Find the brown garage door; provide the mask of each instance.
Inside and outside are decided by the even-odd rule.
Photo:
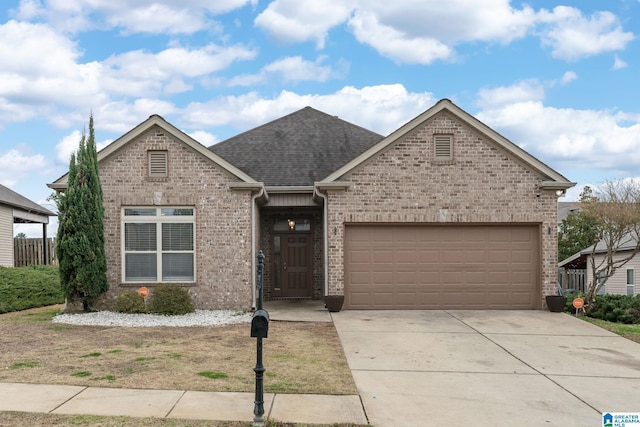
[[[347,225],[345,237],[345,309],[529,309],[538,308],[540,299],[539,280],[539,227],[530,225],[476,225],[464,226],[432,225],[409,226],[397,225]]]

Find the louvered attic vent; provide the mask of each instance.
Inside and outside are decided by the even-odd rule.
[[[453,156],[453,151],[452,147],[453,135],[434,134],[435,150],[435,160],[451,160]]]
[[[148,151],[149,169],[149,177],[154,178],[166,178],[168,175],[168,155],[167,151]]]

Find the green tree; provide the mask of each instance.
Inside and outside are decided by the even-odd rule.
[[[56,251],[59,261],[61,283],[65,296],[69,302],[82,302],[84,311],[90,311],[92,305],[100,295],[108,290],[108,284],[106,276],[106,261],[104,249],[104,232],[103,221],[104,217],[103,196],[99,179],[97,155],[93,122],[93,116],[89,118],[89,135],[83,134],[76,154],[72,154],[69,168],[67,190],[58,196],[58,233],[56,243]]]
[[[576,212],[571,213],[561,222],[558,240],[558,261],[562,261],[570,257],[580,251],[596,243],[598,236],[598,228],[595,219],[587,215],[581,209]],[[580,203],[586,203],[595,198],[593,191],[589,186],[585,186],[580,196]]]
[[[624,266],[640,252],[640,182],[630,179],[614,181],[608,181],[598,188],[596,196],[580,204],[584,214],[595,222],[597,231],[597,244],[592,245],[589,259],[590,281],[587,286],[585,301],[585,309],[587,313],[592,309],[595,298],[601,288],[616,271]]]

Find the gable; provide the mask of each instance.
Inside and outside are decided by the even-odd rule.
[[[450,162],[457,165],[464,159],[470,146],[460,145],[467,138],[474,138],[484,143],[482,147],[502,153],[514,162],[523,166],[529,171],[539,177],[539,187],[545,189],[556,189],[563,190],[576,185],[545,164],[464,111],[447,99],[443,99],[434,106],[409,122],[326,178],[326,182],[338,181],[348,175],[380,154],[388,150],[395,145],[405,143],[427,126],[435,121],[441,121],[438,125],[432,126],[430,135],[422,133],[418,139],[422,141],[427,145],[432,144],[429,152],[425,151],[423,157],[423,161],[436,156],[435,139],[439,136],[452,135],[451,157]],[[463,127],[472,133],[463,136],[460,132]],[[438,161],[448,162],[450,160],[441,158]],[[471,157],[463,161],[473,161]]]
[[[365,206],[376,211],[383,208],[378,205],[393,206],[394,211],[409,214],[431,212],[433,217],[438,218],[441,210],[458,215],[471,209],[478,214],[477,220],[487,221],[500,210],[503,217],[532,212],[539,201],[536,197],[541,183],[548,179],[546,175],[530,167],[449,113],[444,111],[434,116],[345,174],[340,179],[351,183],[346,195],[354,205]],[[441,135],[452,136],[452,158],[439,157],[436,148],[437,137]],[[454,220],[449,215],[442,220]]]
[[[238,181],[238,177],[226,168],[220,165],[167,132],[164,128],[154,125],[138,135],[133,139],[100,161],[100,177],[105,195],[113,187],[124,181],[129,184],[129,191],[123,191],[120,197],[126,200],[130,194],[144,190],[150,193],[162,190],[165,194],[169,194],[169,189],[181,188],[184,195],[190,194],[194,195],[202,188],[209,188],[213,185],[222,185],[226,189],[228,185]]]
[[[216,166],[232,175],[237,181],[249,183],[256,183],[256,181],[233,165],[218,156],[197,141],[167,122],[161,117],[157,115],[152,115],[146,120],[107,146],[98,153],[98,162],[101,168],[103,163],[117,154],[131,144],[140,139],[140,137],[151,131],[155,132],[155,136],[160,140],[170,140],[180,145],[185,149],[192,153],[196,153],[204,160]],[[61,191],[65,190],[67,186],[68,173],[62,176],[52,183],[47,185],[54,190]],[[148,164],[148,160],[138,158],[139,162],[132,166],[141,168],[143,164]]]

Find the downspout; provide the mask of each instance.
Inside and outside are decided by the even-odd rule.
[[[257,257],[256,250],[258,231],[258,225],[256,220],[257,216],[257,199],[264,195],[264,186],[260,190],[251,197],[252,206],[251,215],[251,221],[252,225],[251,230],[251,251],[252,283],[252,310],[255,310],[256,306],[256,301],[257,297],[256,292],[256,276],[255,272],[257,267],[256,262]]]
[[[323,252],[324,274],[324,296],[328,295],[328,253],[328,199],[327,195],[323,194],[319,191],[317,186],[314,186],[314,193],[323,200]]]

